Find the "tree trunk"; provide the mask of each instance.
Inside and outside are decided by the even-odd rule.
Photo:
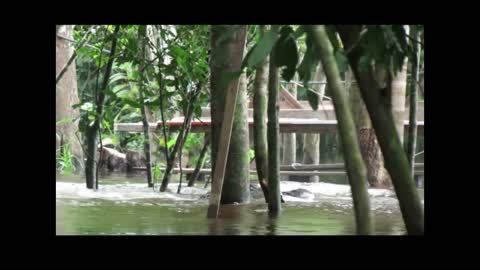
[[[246,25],[227,25],[213,25],[211,29],[212,38],[211,57],[211,108],[212,130],[212,172],[215,171],[215,166],[220,133],[223,119],[226,93],[227,89],[220,84],[221,76],[226,72],[237,71],[239,67],[234,67],[230,64],[239,58],[243,60],[243,55],[235,55],[235,48],[242,42],[245,47],[245,39],[240,38],[245,30]],[[239,85],[233,122],[232,131],[221,198],[221,204],[230,204],[236,202],[241,203],[249,201],[249,159],[248,154],[249,148],[248,121],[247,113],[248,109],[245,74],[242,74]]]
[[[410,164],[412,178],[414,175],[415,151],[416,146],[417,128],[416,114],[417,104],[417,93],[419,78],[419,72],[421,49],[421,43],[420,45],[421,37],[420,32],[417,28],[413,28],[413,37],[418,44],[412,43],[415,49],[415,58],[412,64],[412,79],[410,95],[409,121],[408,135],[407,146],[406,151],[409,164]]]
[[[308,28],[310,28],[314,41],[317,46],[317,51],[326,74],[332,95],[336,116],[338,123],[338,128],[341,139],[349,183],[350,183],[353,200],[358,234],[367,235],[373,233],[373,225],[371,216],[366,176],[367,172],[362,158],[355,127],[351,111],[348,105],[348,100],[343,87],[335,58],[333,54],[333,49],[326,32],[324,26],[313,26]]]
[[[153,178],[151,156],[151,150],[150,146],[151,136],[150,137],[148,118],[145,110],[146,106],[142,106],[141,109],[142,119],[144,134],[144,154],[146,159],[147,181],[148,187],[153,187]],[[139,86],[139,93],[140,103],[143,104],[144,100],[144,95],[143,91],[144,83],[144,79],[143,72],[145,60],[146,54],[145,56],[146,38],[146,26],[142,24],[139,28],[138,36],[141,41],[140,55],[140,59],[141,63],[139,66],[140,81]]]
[[[267,138],[267,129],[266,125],[267,121],[267,95],[268,79],[269,57],[256,69],[256,74],[254,83],[253,98],[253,111],[254,125],[253,129],[254,133],[254,139],[255,159],[258,179],[266,201],[268,204],[268,190],[267,186],[268,172],[268,161]],[[262,35],[266,32],[267,28],[265,25],[261,25],[261,31]]]
[[[205,142],[196,165],[194,172],[190,174],[190,178],[188,182],[188,186],[190,187],[194,186],[195,181],[197,180],[200,173],[200,170],[203,166],[205,162],[207,155],[207,151],[211,141],[211,138],[209,133],[208,132],[205,136]]]
[[[100,124],[103,114],[103,105],[105,97],[105,92],[103,91],[107,88],[110,76],[115,54],[117,41],[117,34],[119,30],[119,26],[117,25],[114,30],[112,42],[111,53],[105,71],[105,75],[100,89],[97,89],[97,95],[98,97],[96,107],[96,117],[93,125],[87,127],[86,135],[87,147],[87,160],[85,168],[86,176],[86,182],[87,188],[92,189],[97,180],[96,175],[96,165],[97,143],[97,137],[100,130]]]
[[[306,133],[304,140],[304,153],[303,164],[319,164],[320,160],[320,134],[316,133]],[[325,73],[320,63],[314,78],[317,81],[321,81],[325,80]],[[325,84],[321,85],[316,85],[312,87],[315,91],[319,93],[322,98],[323,96],[326,85]],[[309,176],[309,182],[319,182],[319,176]]]
[[[283,140],[282,138],[283,144],[283,157],[282,164],[285,165],[290,165],[294,163],[296,163],[296,133],[283,133]],[[288,86],[288,90],[292,95],[292,96],[296,98],[297,96],[297,85],[295,84],[291,84]],[[286,181],[290,180],[290,176],[282,176],[282,180]],[[293,79],[293,80],[297,80],[298,76],[297,73]]]
[[[279,74],[278,69],[275,65],[273,60],[276,57],[273,50],[270,55],[268,90],[268,111],[267,109],[268,117],[267,129],[268,147],[268,176],[269,200],[268,204],[269,214],[273,216],[279,215],[281,211],[281,201],[279,169],[279,124],[278,116],[279,112],[278,95],[278,86]],[[272,26],[272,29],[278,28],[278,26]]]
[[[79,109],[73,109],[72,105],[79,103],[77,88],[76,66],[72,63],[68,68],[65,74],[56,85],[56,121],[68,118],[76,119],[79,115]],[[77,138],[76,134],[78,130],[78,126],[79,118],[73,122],[61,124],[56,126],[56,132],[61,141],[68,144],[68,148],[75,158],[77,167],[83,163],[83,154],[81,144]],[[73,48],[70,43],[69,43],[63,39],[57,38],[56,41],[56,74],[58,74],[65,65],[73,53]],[[59,28],[57,24],[57,30],[61,35],[69,38],[73,38],[73,25],[63,25]],[[60,149],[61,145],[59,143],[56,150]]]
[[[351,81],[350,94],[352,107],[352,111],[358,134],[360,147],[365,164],[367,168],[367,179],[370,186],[379,188],[380,187],[391,187],[391,182],[389,176],[384,167],[383,155],[382,154],[374,131],[371,125],[370,118],[366,109],[356,82],[353,81],[353,75],[351,71],[349,71],[347,76],[350,76]]]
[[[343,43],[346,50],[350,50],[347,57],[353,71],[367,109],[385,160],[385,166],[389,173],[396,193],[408,233],[411,234],[424,234],[424,219],[423,208],[412,178],[408,162],[395,126],[393,117],[391,111],[387,110],[381,96],[380,89],[381,89],[375,80],[371,66],[366,72],[359,68],[359,61],[361,56],[367,54],[361,46],[355,46],[359,38],[362,26],[336,26]]]

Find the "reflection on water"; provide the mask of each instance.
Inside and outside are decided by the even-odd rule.
[[[71,177],[57,177],[56,222],[57,235],[84,234],[107,235],[351,235],[355,234],[355,224],[351,201],[348,193],[341,195],[345,186],[327,184],[306,184],[301,186],[315,193],[315,199],[311,201],[287,201],[283,206],[282,214],[277,218],[269,218],[267,206],[262,199],[254,199],[251,204],[239,205],[224,205],[220,208],[219,219],[206,219],[208,201],[199,197],[209,190],[203,188],[203,182],[195,188],[182,188],[182,194],[153,192],[151,188],[147,188],[144,180],[114,176],[103,180],[99,191],[87,190],[82,179]],[[404,234],[405,230],[396,198],[378,193],[371,193],[371,198],[376,234]],[[282,189],[295,188],[298,183],[287,183],[282,185]],[[175,190],[176,183],[173,183],[170,189]],[[337,187],[336,192],[332,187]]]

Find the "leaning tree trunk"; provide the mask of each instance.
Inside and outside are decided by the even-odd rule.
[[[204,165],[205,161],[207,157],[207,151],[210,145],[211,139],[210,135],[208,132],[206,135],[205,133],[204,145],[202,149],[193,173],[189,175],[191,176],[188,180],[188,187],[190,187],[194,186],[195,181],[197,180],[200,174],[200,170]]]
[[[283,157],[282,164],[285,165],[290,165],[294,163],[296,163],[296,133],[283,133]],[[295,84],[290,84],[288,88],[288,90],[292,96],[296,98],[297,96],[297,85]],[[282,176],[282,180],[286,181],[290,180],[290,176]],[[297,73],[292,80],[296,81],[298,77]]]
[[[332,46],[330,42],[324,26],[313,26],[308,28],[310,28],[314,41],[317,46],[317,51],[326,74],[332,94],[336,117],[338,122],[338,128],[341,139],[347,173],[353,199],[357,229],[357,234],[373,234],[373,225],[370,210],[370,206],[366,180],[367,172],[362,158],[352,114],[348,104],[348,100],[343,87],[342,87],[340,75],[334,55]]]
[[[413,42],[412,43],[415,49],[415,58],[413,63],[412,61],[412,79],[410,95],[409,121],[408,136],[406,151],[407,156],[411,169],[411,174],[413,178],[414,176],[415,150],[416,146],[417,128],[416,113],[417,105],[417,93],[419,78],[419,72],[421,49],[420,39],[421,37],[420,32],[418,28],[413,29],[414,34],[413,36],[415,41]],[[416,45],[414,42],[417,42]]]
[[[350,70],[347,75],[351,78],[350,95],[352,107],[352,111],[357,130],[360,147],[365,164],[367,168],[367,179],[371,187],[391,187],[391,182],[388,174],[384,167],[383,157],[373,128],[367,111],[359,89],[357,84],[354,80],[352,72]]]
[[[278,95],[278,89],[279,73],[278,69],[274,63],[275,55],[274,50],[270,54],[268,90],[268,107],[267,111],[268,115],[267,131],[268,147],[268,179],[269,197],[268,204],[269,214],[273,216],[279,215],[281,211],[281,195],[280,191],[279,162],[279,123],[278,116],[279,112]],[[272,26],[272,29],[278,28],[278,26]]]
[[[92,126],[88,126],[86,131],[87,151],[87,159],[85,168],[86,178],[86,182],[87,188],[92,189],[94,185],[98,179],[96,179],[96,165],[97,143],[97,137],[100,130],[100,124],[103,114],[103,105],[105,97],[105,91],[108,85],[115,54],[117,42],[117,34],[119,30],[120,25],[117,25],[114,30],[111,48],[111,52],[105,71],[105,73],[101,87],[102,88],[96,90],[98,98],[96,105],[96,115],[94,123]]]
[[[381,95],[380,87],[375,79],[374,72],[370,66],[366,71],[359,67],[360,58],[367,53],[362,46],[356,46],[362,30],[362,26],[350,26],[336,26],[346,50],[351,51],[346,55],[351,66],[358,84],[367,109],[385,160],[385,166],[389,173],[397,196],[404,221],[409,234],[424,234],[424,211],[410,171],[409,165],[399,137],[397,132],[392,114],[386,107]]]
[[[304,140],[304,153],[303,164],[319,164],[320,160],[320,134],[316,133],[306,133]],[[325,74],[320,63],[314,78],[317,81],[321,81],[325,80]],[[322,98],[325,88],[326,84],[315,85],[313,88]],[[309,176],[309,182],[319,182],[319,176]]]
[[[258,180],[264,195],[266,201],[268,204],[268,190],[267,186],[268,172],[268,161],[267,138],[267,129],[266,125],[267,121],[267,96],[268,78],[269,58],[267,57],[256,70],[256,74],[254,83],[253,98],[253,113],[254,125],[253,129],[254,135],[254,140],[255,158]],[[262,36],[264,34],[268,27],[262,24],[261,29]]]
[[[76,66],[72,64],[68,68],[64,75],[56,85],[56,121],[68,118],[76,119],[79,115],[79,109],[72,109],[72,105],[79,103],[77,88]],[[76,134],[78,130],[78,124],[79,120],[78,119],[72,122],[62,124],[56,126],[56,132],[58,137],[60,138],[56,148],[57,151],[62,146],[61,143],[68,144],[68,148],[76,159],[78,165],[83,164],[83,154],[81,144],[77,138]],[[63,39],[57,38],[56,41],[56,74],[58,74],[66,64],[73,53],[73,47]],[[57,32],[66,37],[72,38],[73,34],[73,25],[62,25],[61,27],[57,26]]]
[[[249,167],[250,163],[248,154],[249,148],[248,119],[248,107],[245,74],[241,74],[233,123],[229,149],[222,191],[221,200],[221,204],[230,204],[236,202],[241,203],[249,201]],[[241,39],[243,28],[247,25],[212,25],[211,30],[211,60],[210,64],[211,72],[211,95],[212,147],[212,172],[215,171],[215,158],[217,154],[220,133],[223,119],[226,93],[227,89],[221,83],[222,73],[237,71],[232,69],[231,65],[232,59],[239,57],[243,60],[243,55],[235,55],[234,47],[238,47],[238,42],[243,42],[245,47],[245,40]]]

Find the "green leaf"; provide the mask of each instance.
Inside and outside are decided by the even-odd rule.
[[[194,117],[199,118],[201,117],[202,113],[201,107],[200,104],[199,105],[194,107]]]
[[[114,98],[118,97],[116,95],[116,93],[109,89],[105,89],[103,92],[107,95],[112,97]]]
[[[127,99],[123,99],[124,102],[134,108],[140,108],[143,106],[138,102],[133,100]]]
[[[326,26],[326,31],[333,48],[335,52],[340,49],[341,49],[342,45],[341,47],[340,41],[337,35],[337,33],[333,27],[334,26]]]
[[[240,71],[229,71],[225,72],[220,76],[219,83],[219,87],[222,88],[226,88],[231,81],[241,76],[242,70],[238,70]]]
[[[278,33],[274,30],[270,30],[263,35],[260,39],[258,43],[248,52],[242,64],[242,69],[246,67],[252,67],[252,68],[256,67],[269,55],[275,44],[278,39]]]
[[[152,101],[146,101],[144,104],[148,106],[159,106],[161,103],[162,99],[159,97],[154,100]]]
[[[122,90],[128,89],[130,87],[128,83],[124,83],[126,84],[120,84],[113,87],[112,92],[115,94],[119,93]]]
[[[336,50],[334,54],[338,68],[340,73],[347,71],[348,69],[348,60],[343,52],[343,50]]]
[[[309,90],[307,90],[306,95],[309,103],[312,108],[312,109],[316,111],[318,108],[319,100],[319,96],[315,93]]]
[[[111,84],[119,80],[127,80],[127,76],[123,73],[115,73],[117,74],[113,74],[110,78],[110,79],[109,83]]]
[[[74,121],[74,118],[66,117],[68,118],[64,118],[56,122],[56,125],[61,125],[66,123],[70,123]]]
[[[302,25],[300,25],[295,31],[292,35],[295,39],[299,38],[301,36],[306,32],[304,26]]]

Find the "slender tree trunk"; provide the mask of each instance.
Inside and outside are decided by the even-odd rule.
[[[258,179],[266,201],[268,204],[268,190],[267,186],[268,172],[268,161],[267,138],[267,103],[268,95],[267,97],[268,77],[269,60],[268,56],[261,65],[257,69],[254,83],[253,98],[253,107],[254,129],[253,127],[254,135],[254,141],[255,157]],[[266,31],[268,26],[262,25],[261,30],[262,36]]]
[[[97,143],[97,137],[100,130],[100,122],[102,118],[103,114],[103,107],[105,96],[104,90],[108,87],[108,84],[110,76],[115,54],[117,42],[117,34],[119,30],[120,25],[117,25],[114,30],[111,48],[111,53],[106,67],[105,72],[104,78],[100,89],[97,89],[98,97],[96,107],[96,117],[93,125],[88,127],[86,132],[87,150],[87,160],[85,169],[86,175],[86,182],[87,188],[91,189],[94,187],[94,183],[99,180],[96,177],[96,165]]]
[[[346,50],[350,50],[347,57],[353,71],[367,109],[385,160],[385,166],[389,173],[396,193],[408,233],[411,234],[424,234],[424,219],[423,208],[412,178],[408,162],[395,126],[393,117],[391,111],[387,110],[381,96],[380,88],[376,81],[371,66],[366,72],[359,68],[359,61],[362,55],[366,53],[361,46],[355,46],[359,38],[363,26],[336,26],[343,43]]]
[[[283,144],[283,157],[282,164],[285,165],[290,165],[294,163],[296,163],[296,133],[283,133],[283,140],[282,138]],[[288,88],[288,90],[296,99],[297,95],[297,85],[295,84],[290,84]],[[282,176],[282,180],[286,181],[290,180],[290,176]],[[296,73],[293,80],[297,80],[298,76]]]
[[[179,133],[174,147],[167,160],[167,164],[162,182],[161,184],[160,191],[163,192],[167,189],[171,176],[171,172],[174,166],[176,155],[183,149],[183,145],[189,133],[194,109],[194,105],[201,91],[201,84],[199,83],[196,87],[195,91],[189,99],[189,102],[182,127]]]
[[[367,185],[367,172],[362,158],[352,114],[348,104],[348,100],[344,88],[341,83],[341,79],[333,52],[333,48],[330,42],[324,26],[314,26],[310,27],[322,65],[325,71],[332,94],[336,117],[338,122],[338,128],[341,139],[344,157],[354,205],[357,229],[357,233],[364,235],[373,234],[373,224],[370,211],[370,206]]]
[[[419,72],[421,49],[421,44],[419,43],[421,38],[420,32],[417,28],[413,28],[413,35],[414,39],[418,42],[417,44],[413,43],[415,50],[415,58],[412,64],[412,79],[410,97],[409,120],[408,137],[406,150],[408,161],[410,165],[412,178],[414,177],[415,150],[416,146],[417,128],[416,114],[417,106],[417,93],[419,78]]]
[[[56,122],[66,118],[76,118],[79,116],[79,112],[78,108],[74,109],[72,105],[79,103],[79,99],[77,89],[77,83],[76,68],[73,63],[66,71],[64,75],[56,85]],[[75,158],[76,164],[75,162],[76,167],[80,167],[83,163],[83,154],[81,144],[77,139],[76,135],[78,128],[79,119],[72,122],[62,124],[56,126],[56,132],[60,139],[59,141],[62,141],[67,144],[69,150]],[[58,38],[56,40],[56,75],[61,71],[73,53],[73,46],[69,43],[62,39]],[[73,33],[73,25],[64,25],[60,28],[57,24],[57,32],[60,32],[64,36],[72,39]],[[56,150],[59,150],[62,145],[58,144]]]
[[[141,109],[142,119],[144,134],[144,154],[146,158],[147,180],[148,187],[153,187],[153,179],[151,156],[151,150],[150,145],[151,137],[150,139],[151,134],[149,131],[149,124],[148,119],[145,108],[147,106],[142,106]],[[139,90],[140,103],[143,104],[144,100],[144,95],[143,91],[144,83],[144,79],[143,72],[145,60],[146,54],[145,56],[146,38],[146,26],[142,24],[139,28],[138,36],[141,41],[140,58],[141,63],[139,66],[140,79]]]
[[[203,166],[205,162],[207,155],[207,151],[210,145],[211,139],[210,133],[206,133],[205,142],[196,165],[194,172],[190,175],[190,178],[188,182],[188,186],[190,187],[194,186],[195,181],[197,180],[200,173],[200,170]]]
[[[350,95],[353,115],[357,130],[361,152],[367,168],[367,179],[371,187],[391,187],[391,182],[388,174],[384,167],[383,156],[381,152],[380,147],[376,138],[375,132],[371,124],[370,118],[367,111],[359,89],[357,83],[353,81],[353,73],[349,70],[348,75],[351,79]]]
[[[241,42],[245,47],[245,39],[241,38],[246,25],[212,25],[211,29],[212,41],[210,66],[211,70],[211,91],[212,149],[212,172],[215,171],[215,158],[217,155],[218,146],[225,107],[225,100],[227,88],[222,86],[220,82],[222,75],[226,72],[238,71],[230,64],[237,62],[238,58],[243,59],[243,55],[234,55],[238,51],[234,49],[238,47]],[[230,204],[236,202],[241,203],[249,201],[249,166],[250,164],[248,155],[249,147],[248,120],[248,106],[246,88],[246,81],[245,74],[241,74],[237,97],[231,137],[221,198],[221,204]]]
[[[278,87],[279,73],[278,69],[275,65],[273,59],[276,57],[273,50],[270,55],[268,90],[268,120],[267,127],[268,149],[268,171],[269,203],[268,201],[269,214],[275,216],[280,214],[281,210],[281,195],[280,188],[279,165],[280,165],[279,158],[279,122],[278,117],[279,113],[278,94]],[[278,28],[278,26],[272,26],[272,28]]]

